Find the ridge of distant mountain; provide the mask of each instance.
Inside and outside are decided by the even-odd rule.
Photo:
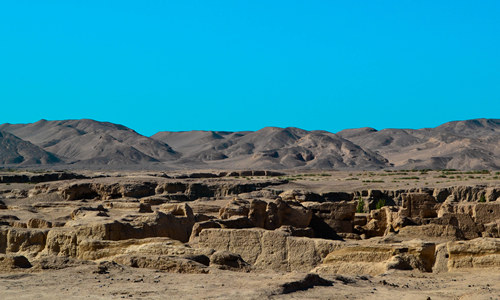
[[[456,121],[445,123],[435,128],[413,129],[384,129],[379,131],[373,130],[344,130],[337,133],[337,134],[366,149],[375,151],[387,159],[398,168],[465,169],[500,169],[500,119],[475,119],[474,120]]]
[[[45,151],[39,147],[29,142],[23,140],[8,132],[0,131],[0,165],[42,165],[56,163],[60,162],[60,159],[54,155]]]
[[[105,165],[138,164],[174,160],[181,156],[169,146],[156,140],[143,136],[132,130],[122,125],[85,119],[79,120],[49,121],[41,120],[35,123],[27,124],[0,124],[0,130],[9,132],[46,150],[59,156],[69,163],[84,165]]]
[[[309,131],[292,127],[284,128],[268,127],[255,131],[230,132],[226,131],[209,131],[159,132],[148,138],[122,125],[85,119],[77,120],[48,121],[44,120],[26,124],[0,124],[0,165],[14,165],[25,166],[41,164],[55,164],[78,168],[94,166],[112,169],[118,169],[133,165],[135,169],[162,168],[191,169],[343,169],[418,168],[441,169],[500,169],[500,119],[478,119],[448,122],[434,128],[412,129],[388,129],[378,130],[369,127],[343,130],[337,133],[320,130]]]
[[[199,131],[187,132],[160,132],[151,137],[169,144],[183,154],[183,161],[187,164],[202,160],[205,167],[230,168],[266,167],[276,169],[289,169],[298,168],[325,169],[359,167],[364,168],[381,168],[390,166],[384,158],[377,154],[367,151],[352,143],[332,133],[317,131],[313,132],[291,127],[287,128],[267,127],[257,131],[234,132]]]

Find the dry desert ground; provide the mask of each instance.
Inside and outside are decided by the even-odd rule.
[[[35,171],[3,170],[0,174],[0,299],[344,299],[500,299],[500,173],[496,171],[413,170],[357,171],[232,171],[196,170],[187,172]]]

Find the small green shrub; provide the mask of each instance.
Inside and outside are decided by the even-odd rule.
[[[360,196],[358,200],[358,202],[356,210],[357,213],[364,213],[364,202],[361,196]]]
[[[384,199],[379,199],[379,200],[376,205],[376,209],[379,209],[385,206],[386,204],[386,200]]]
[[[486,202],[486,198],[485,195],[481,195],[479,201],[480,202],[482,203]]]

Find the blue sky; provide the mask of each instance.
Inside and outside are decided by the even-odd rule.
[[[25,123],[45,119],[51,120],[85,118],[121,123],[147,136],[163,130],[256,130],[266,126],[295,127],[336,131],[353,127],[398,128],[432,127],[448,121],[483,117],[500,119],[500,1],[372,1],[236,1],[125,1],[49,1],[19,1],[0,1],[0,123]]]

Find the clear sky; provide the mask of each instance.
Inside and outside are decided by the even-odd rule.
[[[44,119],[52,120],[86,118],[123,124],[145,135],[164,130],[256,130],[266,126],[295,127],[336,131],[353,127],[398,128],[432,127],[448,121],[483,117],[500,119],[500,1],[423,0],[363,1],[266,0],[190,1],[126,1],[17,0],[0,2],[0,123],[26,123]]]

